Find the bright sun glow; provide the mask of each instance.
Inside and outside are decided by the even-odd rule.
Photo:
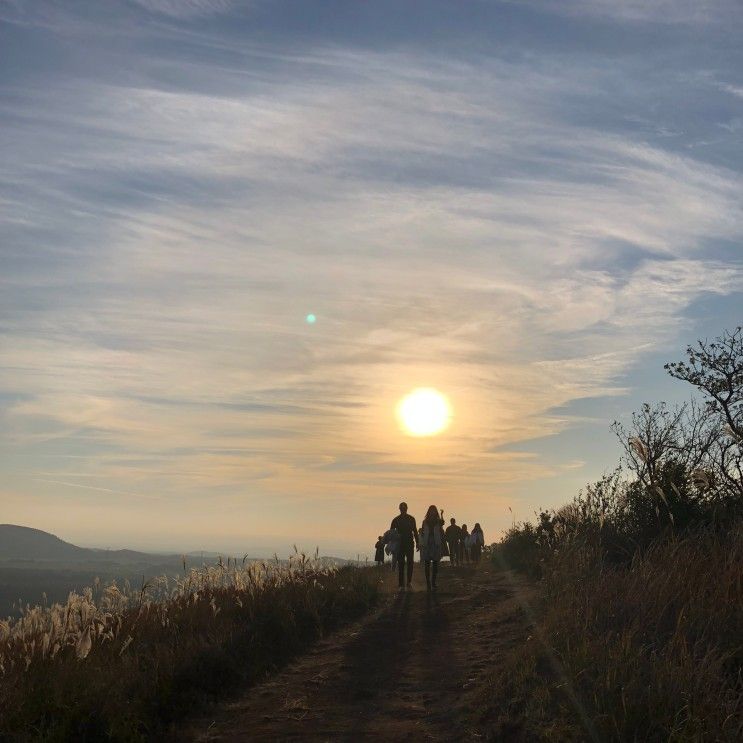
[[[400,401],[397,406],[397,417],[403,429],[412,436],[431,436],[442,432],[449,424],[451,417],[451,409],[447,399],[443,394],[432,388],[420,388],[411,392]]]

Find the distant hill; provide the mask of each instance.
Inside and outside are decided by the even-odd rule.
[[[0,560],[23,561],[44,561],[89,562],[110,561],[123,562],[140,561],[144,559],[166,559],[164,555],[154,556],[130,550],[107,550],[83,548],[69,543],[48,532],[33,528],[9,524],[0,524]]]
[[[9,524],[0,524],[0,561],[31,562],[54,561],[68,563],[108,562],[123,563],[171,563],[182,559],[180,553],[147,553],[127,549],[109,550],[80,547],[67,542],[50,533],[34,528]],[[210,551],[192,551],[185,554],[191,564],[200,564],[201,560],[214,561],[221,556],[226,559],[227,554]],[[319,557],[321,564],[342,566],[357,561],[328,556]],[[261,558],[251,557],[250,562]]]
[[[82,560],[87,559],[89,550],[68,543],[51,534],[38,529],[8,524],[0,524],[0,560]]]

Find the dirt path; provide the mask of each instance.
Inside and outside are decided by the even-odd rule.
[[[528,634],[521,604],[530,591],[519,579],[483,564],[476,569],[441,566],[438,593],[427,593],[417,564],[413,592],[391,595],[380,610],[351,628],[324,641],[271,680],[248,691],[243,698],[219,710],[215,720],[198,725],[190,739],[200,741],[354,741],[360,740],[403,741],[408,740],[449,741],[480,737],[471,726],[468,701],[484,675],[503,659],[506,653]]]

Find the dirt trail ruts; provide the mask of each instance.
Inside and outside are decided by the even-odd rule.
[[[450,741],[479,738],[478,731],[472,726],[468,700],[486,674],[529,634],[521,604],[531,591],[520,579],[483,563],[476,568],[441,565],[438,593],[427,593],[417,564],[414,591],[391,595],[382,608],[349,629],[329,637],[270,680],[247,691],[242,698],[217,710],[210,719],[196,724],[184,738],[199,741],[353,741],[362,740],[403,741],[407,740]]]

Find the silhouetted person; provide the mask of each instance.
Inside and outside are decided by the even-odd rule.
[[[453,564],[459,564],[460,560],[460,552],[461,548],[460,544],[462,537],[462,532],[460,527],[456,525],[456,518],[450,518],[450,524],[446,529],[445,536],[449,551],[450,561]]]
[[[479,523],[476,523],[471,534],[472,543],[471,552],[473,562],[479,563],[484,545],[484,535],[481,527]]]
[[[375,561],[379,566],[383,565],[384,561],[384,548],[385,544],[382,536],[380,535],[375,545]]]
[[[469,563],[470,561],[470,554],[469,547],[468,543],[470,535],[466,524],[462,524],[461,530],[461,534],[460,551],[461,558],[464,562]]]
[[[443,554],[445,538],[443,528],[443,522],[435,505],[431,505],[428,510],[424,519],[421,531],[421,558],[424,562],[426,581],[428,590],[436,590],[436,584],[439,562]]]
[[[383,536],[383,540],[385,545],[385,550],[386,554],[391,556],[391,567],[394,573],[398,563],[399,551],[399,535],[396,529],[388,529]]]
[[[419,538],[415,519],[407,513],[407,504],[403,501],[399,506],[400,514],[392,520],[390,528],[396,530],[399,536],[398,561],[398,580],[400,589],[411,586],[414,560],[414,547],[419,550]],[[407,580],[405,580],[405,565],[407,561]]]
[[[442,560],[444,556],[445,557],[450,556],[449,550],[448,548],[448,544],[445,538],[444,538],[442,554]],[[440,516],[440,523],[443,531],[445,522],[444,517],[444,510],[441,508],[439,512]]]

